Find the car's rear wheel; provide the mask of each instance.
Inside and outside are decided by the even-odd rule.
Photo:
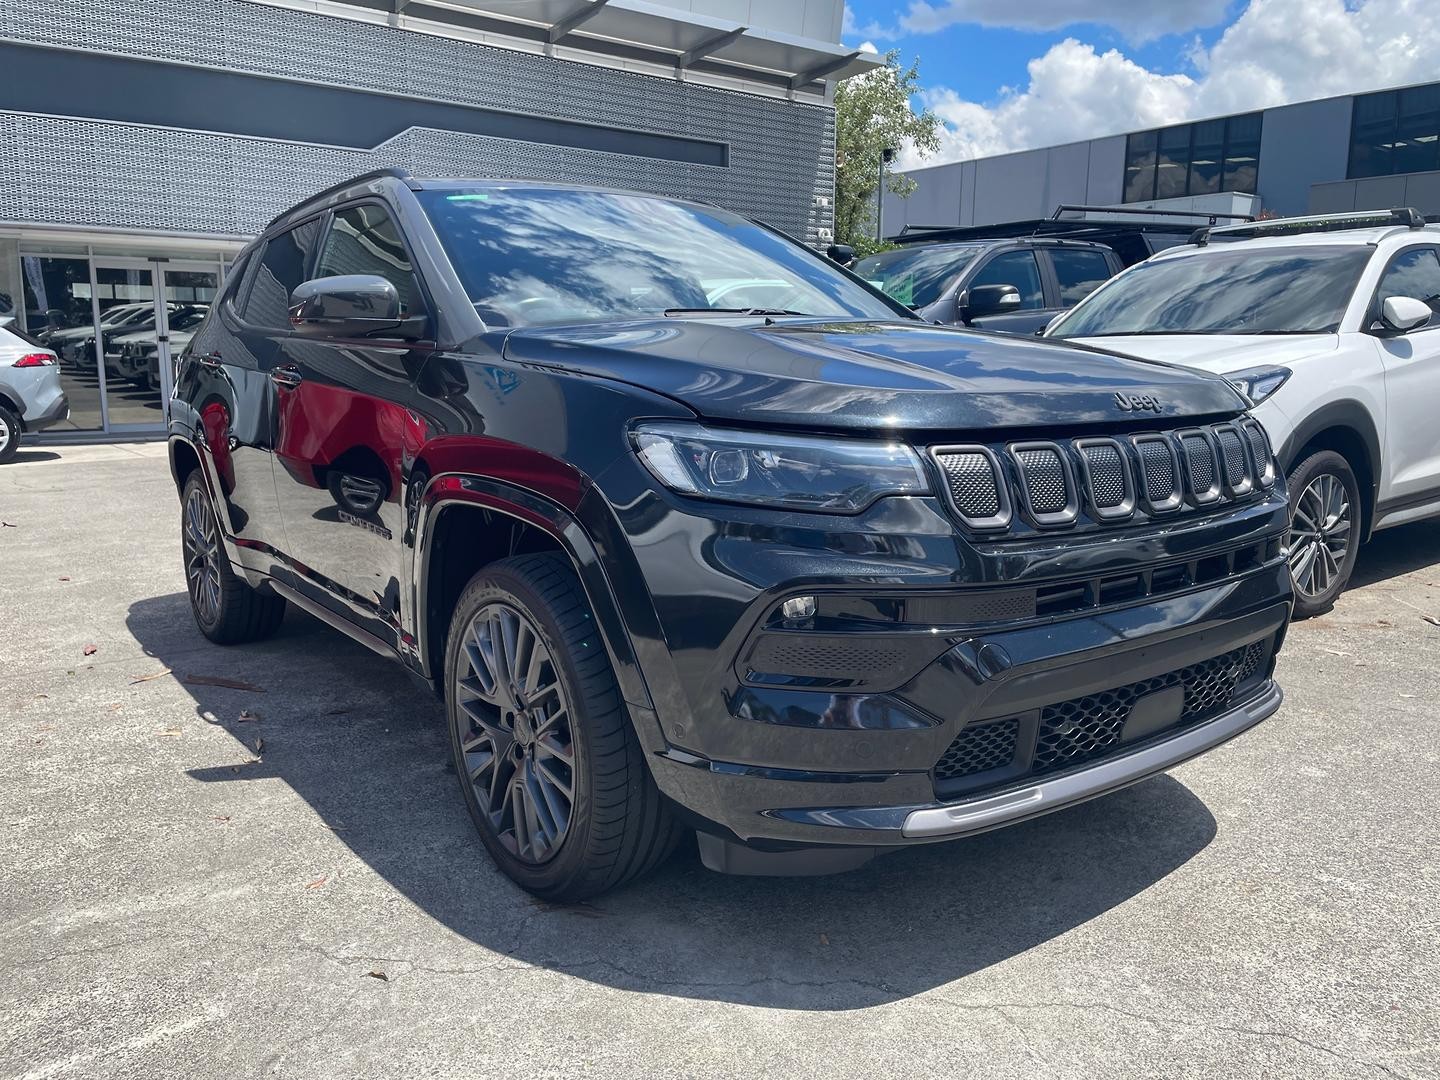
[[[575,901],[603,892],[651,869],[672,851],[681,831],[650,776],[581,585],[566,561],[552,554],[533,554],[504,559],[485,568],[471,580],[457,603],[447,639],[446,692],[453,756],[466,804],[485,845],[499,867],[520,886],[548,900]]]
[[[223,544],[213,506],[199,471],[190,474],[182,493],[182,544],[187,585],[192,613],[198,627],[205,636],[217,644],[228,645],[261,640],[273,634],[283,619],[286,601],[278,595],[253,589],[233,571]]]
[[[1295,589],[1295,619],[1307,618],[1329,611],[1348,583],[1355,564],[1359,543],[1360,499],[1358,482],[1348,461],[1336,451],[1324,450],[1309,455],[1288,474],[1292,521],[1288,540],[1290,569]]]
[[[14,412],[5,406],[0,405],[0,464],[6,463],[15,457],[19,448],[21,432],[21,422]]]

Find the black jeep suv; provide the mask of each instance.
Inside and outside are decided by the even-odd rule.
[[[1281,696],[1270,676],[1292,602],[1281,542],[1289,515],[1264,434],[1229,383],[1190,371],[1069,346],[930,326],[856,277],[772,229],[710,206],[629,193],[526,182],[419,180],[388,170],[330,189],[277,218],[243,254],[179,364],[170,429],[190,595],[199,629],[217,644],[256,640],[276,629],[287,601],[424,677],[445,700],[464,800],[494,860],[525,889],[568,900],[605,890],[653,866],[692,828],[708,867],[740,873],[816,873],[852,867],[889,848],[962,836],[1035,816],[1121,787],[1216,746],[1273,713]]]

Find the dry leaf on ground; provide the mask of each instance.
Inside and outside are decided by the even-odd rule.
[[[156,673],[140,676],[134,676],[131,680],[132,685],[151,681],[163,677],[172,673],[168,668]]]

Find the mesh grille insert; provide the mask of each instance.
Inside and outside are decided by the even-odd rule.
[[[977,451],[936,454],[936,459],[945,475],[950,494],[963,517],[979,520],[995,517],[1000,513],[1001,505],[994,466],[986,455]]]
[[[1180,684],[1185,688],[1180,725],[1206,720],[1227,708],[1237,686],[1256,671],[1263,657],[1265,646],[1258,642],[1202,662],[1149,679],[1048,706],[1042,710],[1033,768],[1034,773],[1048,772],[1099,757],[1117,746],[1134,703],[1142,697]]]
[[[1147,500],[1153,504],[1163,504],[1174,498],[1178,489],[1178,479],[1176,475],[1174,459],[1166,444],[1155,440],[1148,440],[1138,444],[1144,470]]]
[[[1014,760],[1019,724],[1017,719],[1011,718],[972,725],[962,729],[935,767],[935,778],[943,780],[951,780],[1008,765]]]
[[[1211,445],[1207,439],[1197,434],[1182,436],[1181,441],[1187,465],[1192,493],[1203,495],[1211,491],[1216,485],[1216,465]]]
[[[1261,481],[1267,483],[1273,478],[1273,467],[1268,443],[1264,434],[1258,423],[1252,421],[1245,424],[1243,429],[1250,443],[1253,457],[1256,463]]]
[[[1085,457],[1088,469],[1091,498],[1095,506],[1103,509],[1117,507],[1124,503],[1126,498],[1126,487],[1124,475],[1125,463],[1120,453],[1114,446],[1103,444],[1085,446],[1082,451]]]
[[[1215,431],[1223,461],[1225,484],[1232,489],[1243,487],[1249,479],[1246,458],[1241,438],[1234,429],[1222,428]]]
[[[1035,514],[1054,514],[1064,512],[1069,502],[1062,460],[1056,450],[1045,448],[1019,450],[1016,455],[1026,481],[1031,509]]]

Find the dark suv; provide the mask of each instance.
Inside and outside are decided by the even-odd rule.
[[[1124,266],[1118,254],[1105,244],[1062,239],[1025,237],[914,245],[869,256],[856,262],[852,271],[929,321],[1011,333],[1032,334],[1042,331],[1055,316],[1076,305]]]
[[[277,628],[287,601],[421,675],[445,698],[463,796],[486,845],[506,874],[541,896],[574,899],[606,889],[653,866],[692,828],[708,867],[741,873],[813,873],[844,869],[897,846],[957,837],[1032,817],[1131,783],[1220,744],[1275,711],[1281,695],[1270,676],[1292,600],[1281,544],[1289,514],[1264,436],[1229,383],[1196,372],[1070,346],[930,326],[821,256],[767,227],[710,206],[629,193],[525,182],[420,180],[387,171],[324,192],[275,220],[246,251],[181,359],[172,408],[171,463],[181,494],[186,573],[198,627],[218,644],[257,640]],[[711,303],[743,282],[790,297],[782,309],[728,308]]]

